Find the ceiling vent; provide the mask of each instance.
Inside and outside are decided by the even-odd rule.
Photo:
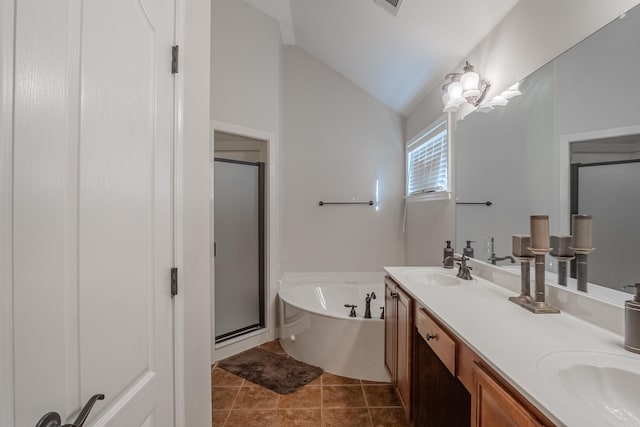
[[[403,1],[404,0],[374,0],[374,3],[381,7],[394,16],[397,16],[400,7]]]

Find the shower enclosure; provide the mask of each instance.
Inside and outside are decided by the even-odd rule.
[[[640,267],[637,261],[638,247],[637,216],[640,209],[640,159],[629,159],[572,164],[571,183],[571,212],[589,214],[593,215],[593,245],[597,248],[589,257],[589,282],[620,289],[624,285],[637,282],[640,275]],[[572,277],[575,277],[575,266],[572,264]]]
[[[214,224],[215,306],[215,342],[219,343],[265,327],[265,230],[264,223],[265,201],[265,188],[264,163],[225,159],[216,157],[214,163]]]

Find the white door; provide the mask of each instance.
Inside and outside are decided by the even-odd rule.
[[[171,72],[171,47],[174,35],[174,0],[21,0],[15,2],[15,55],[12,207],[13,223],[12,275],[13,309],[13,426],[33,427],[47,411],[59,412],[64,423],[74,421],[80,409],[95,394],[105,394],[105,399],[97,402],[85,426],[135,427],[174,426],[172,304],[170,292],[170,269],[172,265],[172,175],[173,79]]]

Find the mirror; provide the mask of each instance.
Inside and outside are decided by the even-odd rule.
[[[640,131],[640,114],[637,103],[640,98],[640,79],[636,78],[640,65],[640,50],[635,46],[640,37],[640,6],[636,6],[622,18],[614,21],[527,77],[520,82],[521,96],[511,99],[506,107],[499,107],[488,113],[475,112],[456,122],[454,131],[456,188],[456,251],[461,254],[467,240],[475,240],[475,258],[487,260],[488,254],[488,237],[494,237],[496,256],[511,255],[511,235],[516,234],[529,234],[529,216],[533,214],[550,214],[551,235],[569,235],[571,209],[570,172],[572,163],[596,162],[636,157]],[[633,204],[624,208],[624,191],[616,191],[618,197],[596,198],[596,189],[591,191],[583,184],[579,213],[593,214],[594,244],[595,250],[590,256],[589,270],[598,266],[599,271],[590,272],[588,279],[597,278],[597,286],[589,286],[589,292],[618,304],[630,296],[620,290],[622,286],[640,280],[640,263],[636,263],[640,234],[640,225],[628,215],[614,219],[601,217],[601,211],[632,210],[637,219],[638,196],[627,197]],[[605,226],[614,226],[618,235],[611,244],[597,232]],[[556,260],[547,256],[547,269],[552,272],[557,270]],[[570,154],[571,145],[581,146],[582,155]],[[518,264],[501,261],[498,265],[519,270]],[[614,179],[617,174],[600,174],[594,181],[601,183],[604,175]],[[614,185],[599,192],[612,196],[612,188],[620,188]],[[616,273],[623,267],[628,270],[622,276]],[[598,205],[598,212],[586,212]],[[602,160],[592,160],[597,153]],[[593,196],[587,202],[584,194]],[[480,203],[491,201],[491,207]]]

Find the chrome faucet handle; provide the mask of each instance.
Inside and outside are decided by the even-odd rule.
[[[371,292],[371,299],[377,299],[375,292]]]

